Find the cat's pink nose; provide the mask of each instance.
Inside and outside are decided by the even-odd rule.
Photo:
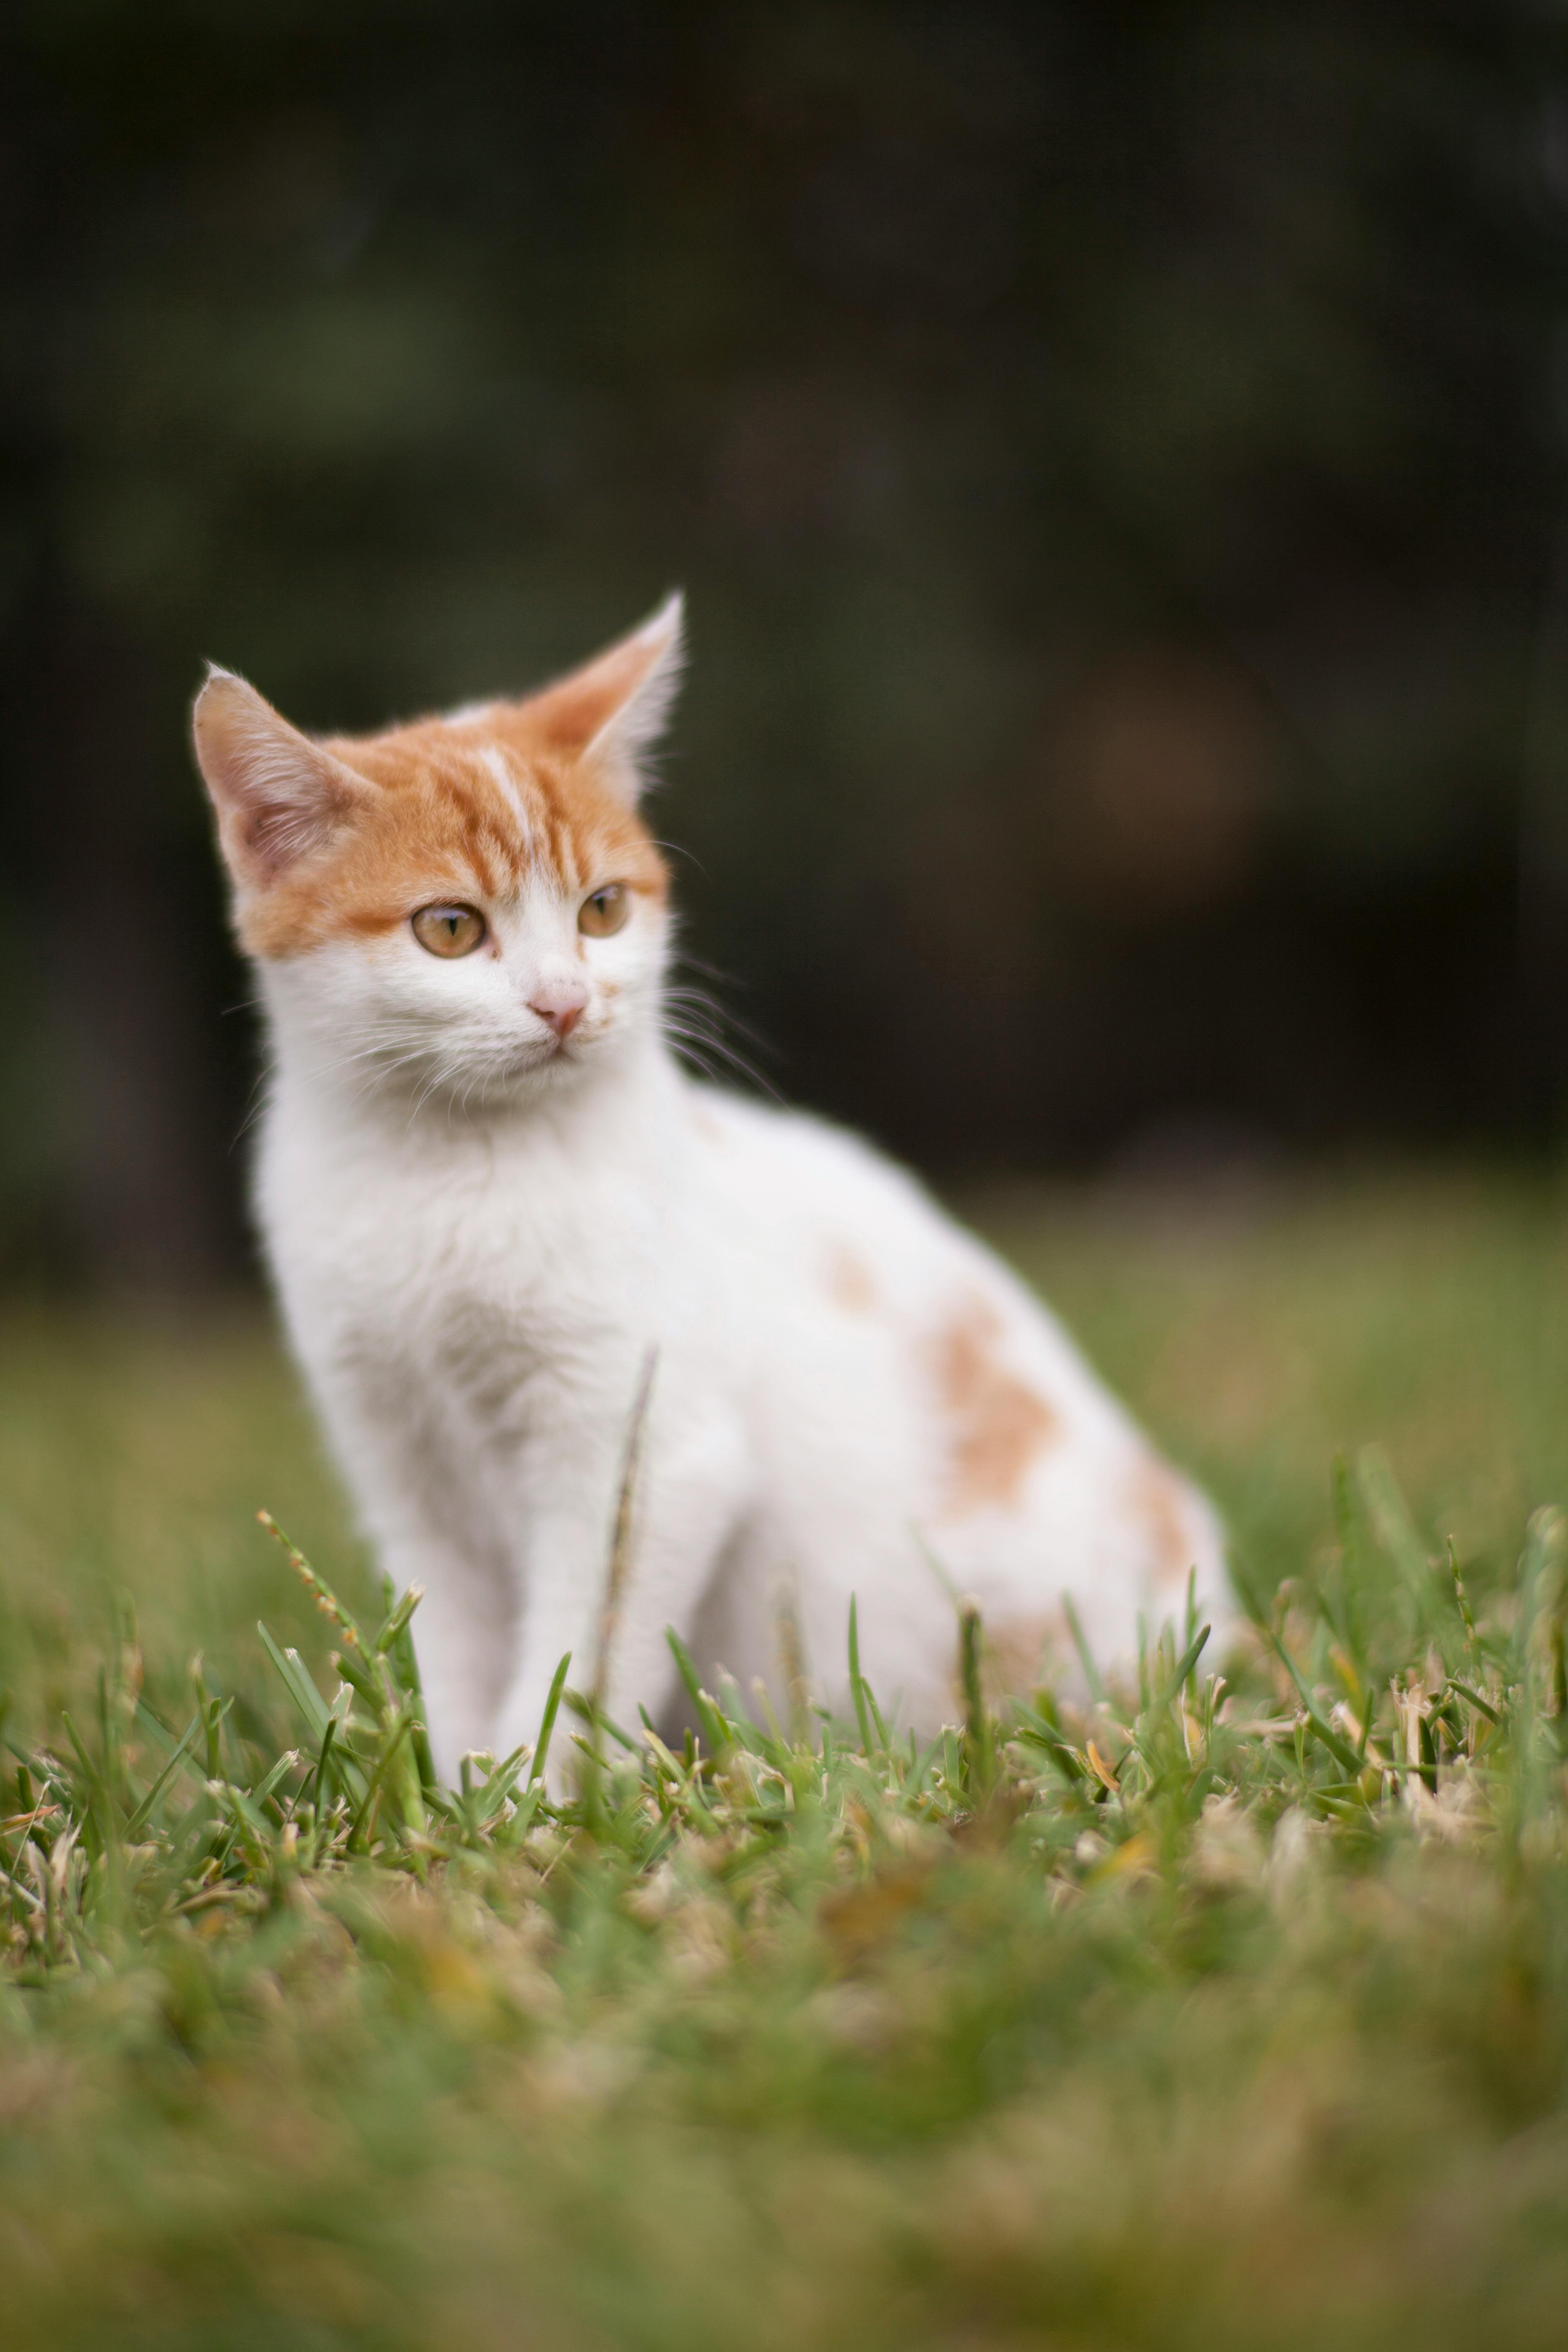
[[[564,1041],[580,1019],[584,1007],[583,1001],[568,1001],[553,1002],[547,999],[531,1003],[529,1009],[550,1026],[560,1040]]]

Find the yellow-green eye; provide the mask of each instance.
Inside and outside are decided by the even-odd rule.
[[[413,931],[421,945],[433,955],[447,959],[459,958],[475,950],[486,937],[485,919],[471,907],[451,904],[437,904],[419,909],[411,919]]]
[[[579,911],[579,930],[585,935],[595,937],[608,936],[619,930],[626,922],[630,910],[630,895],[626,886],[615,882],[594,893],[584,903]]]

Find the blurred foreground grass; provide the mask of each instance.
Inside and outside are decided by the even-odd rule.
[[[885,1752],[875,1718],[802,1742],[714,1717],[699,1760],[608,1758],[586,1801],[557,1819],[519,1769],[461,1794],[419,1786],[399,1668],[331,1737],[262,1651],[258,1617],[332,1690],[329,1627],[252,1514],[268,1503],[369,1626],[381,1612],[263,1321],[242,1311],[185,1322],[14,1316],[0,1371],[0,1676],[15,1692],[0,1861],[11,1874],[11,1989],[0,1994],[0,2340],[20,2346],[1048,2346],[1561,2343],[1568,2293],[1568,1864],[1561,1523],[1531,1512],[1568,1498],[1568,1221],[1557,1189],[1502,1177],[1363,1180],[1201,1204],[1009,1196],[983,1213],[1163,1439],[1214,1486],[1284,1647],[1235,1665],[1228,1695],[1164,1650],[1143,1689],[1084,1717],[973,1718],[932,1757]],[[1333,1453],[1363,1465],[1331,1500]],[[1473,1631],[1442,1549],[1453,1537]]]

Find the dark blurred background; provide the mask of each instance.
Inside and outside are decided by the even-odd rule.
[[[257,1056],[184,732],[204,656],[241,667],[300,725],[347,728],[539,678],[637,620],[674,581],[689,590],[694,664],[656,822],[679,845],[689,944],[781,1090],[856,1121],[939,1174],[1431,1146],[1543,1150],[1557,1131],[1568,989],[1568,46],[1558,7],[1276,0],[921,5],[346,0],[16,0],[0,31],[0,437],[5,776],[0,874],[0,1270],[21,1281],[199,1282],[244,1268],[240,1130]]]

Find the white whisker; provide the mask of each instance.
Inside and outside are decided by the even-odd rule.
[[[763,1052],[769,1051],[766,1041],[735,1019],[710,990],[679,977],[664,988],[660,1011],[661,1029],[676,1053],[710,1080],[720,1083],[727,1071],[739,1076],[764,1096],[782,1106],[784,1097],[770,1079],[731,1043],[728,1031],[738,1030]],[[685,968],[711,971],[690,958],[682,958]]]

